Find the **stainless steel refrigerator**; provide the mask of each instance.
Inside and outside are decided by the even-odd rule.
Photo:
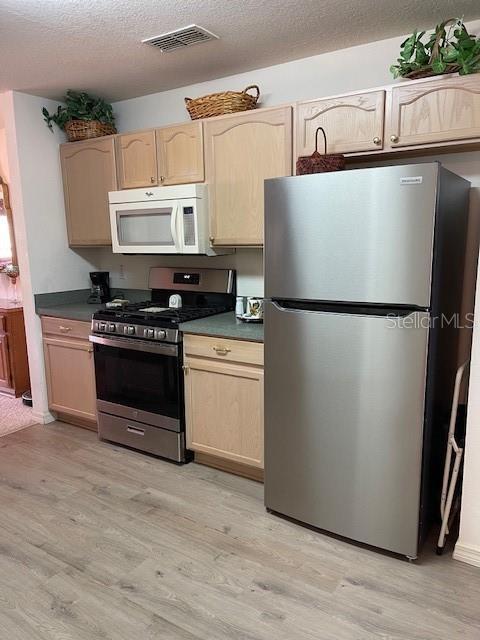
[[[265,187],[265,504],[270,510],[334,534],[414,558],[426,532],[432,500],[432,454],[443,456],[442,425],[448,414],[458,356],[459,329],[453,316],[460,313],[467,223],[469,182],[433,163],[362,169],[268,180]]]

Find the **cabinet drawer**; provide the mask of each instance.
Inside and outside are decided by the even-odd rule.
[[[239,362],[263,366],[263,343],[258,343],[232,339],[202,336],[184,335],[184,350],[186,355],[211,358],[224,361]]]
[[[89,322],[72,320],[52,317],[41,317],[43,335],[52,335],[73,338],[88,339],[90,333],[91,325]]]

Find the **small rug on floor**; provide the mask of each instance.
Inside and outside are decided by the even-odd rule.
[[[0,394],[0,437],[27,427],[37,423],[33,416],[33,409],[23,404],[22,399],[5,396]]]

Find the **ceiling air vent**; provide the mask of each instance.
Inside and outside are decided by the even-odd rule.
[[[189,26],[157,36],[142,40],[143,43],[159,48],[162,52],[166,52],[185,47],[213,40],[219,37],[200,26],[194,25]]]

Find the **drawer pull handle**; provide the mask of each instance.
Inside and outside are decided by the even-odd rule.
[[[131,426],[127,426],[127,432],[137,435],[144,436],[145,434],[145,430]]]
[[[67,327],[67,326],[60,325],[59,328],[60,332],[65,333],[67,333],[71,331],[71,327]]]
[[[231,349],[227,347],[224,347],[214,346],[213,349],[218,355],[226,356],[230,351],[231,353]]]

